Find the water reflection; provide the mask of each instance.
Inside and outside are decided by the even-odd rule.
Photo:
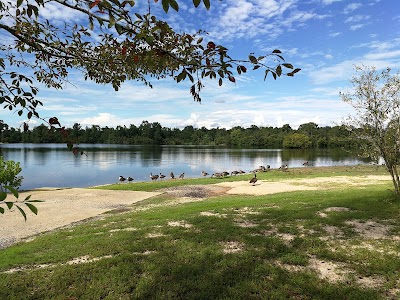
[[[19,161],[23,169],[22,174],[24,178],[22,189],[29,189],[46,186],[53,187],[83,187],[117,182],[119,175],[134,177],[136,181],[148,181],[150,173],[157,174],[162,173],[168,175],[172,170],[176,175],[185,172],[185,177],[200,177],[202,169],[209,173],[238,170],[250,171],[262,165],[269,165],[273,168],[277,168],[283,164],[287,164],[291,167],[300,167],[306,161],[315,166],[346,165],[366,164],[369,160],[359,158],[354,154],[338,149],[289,150],[283,149],[249,149],[197,146],[149,146],[84,144],[80,145],[87,155],[73,155],[64,144],[1,144],[0,153],[7,160]]]

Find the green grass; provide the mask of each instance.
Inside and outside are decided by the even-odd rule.
[[[161,206],[124,213],[108,214],[105,219],[87,222],[75,227],[41,235],[31,242],[21,243],[0,251],[0,299],[398,299],[400,295],[400,242],[391,238],[400,236],[400,204],[389,191],[390,183],[350,188],[284,193],[262,196],[221,196],[183,204]],[[386,174],[380,169],[348,167],[320,169],[303,168],[286,173],[273,171],[258,176],[280,181],[285,178],[346,175]],[[384,238],[370,239],[358,233],[346,222],[356,220],[360,222],[375,221],[375,229],[380,224],[387,225],[390,230]],[[326,279],[310,267],[315,260],[335,264],[346,270],[341,281],[334,282]],[[152,186],[163,187],[181,184],[207,184],[212,179],[193,179],[179,181],[131,184],[147,191]],[[134,208],[170,200],[167,196],[163,195],[138,204]],[[72,259],[86,256],[99,259],[88,263],[68,264]],[[330,207],[347,207],[348,211],[330,211],[324,219],[317,214]],[[326,231],[326,227],[335,228],[340,234],[332,235]],[[19,272],[3,273],[13,268],[24,268]],[[373,285],[363,284],[363,279],[372,279]],[[37,268],[38,264],[48,264],[43,268]],[[112,187],[129,186],[120,184]]]

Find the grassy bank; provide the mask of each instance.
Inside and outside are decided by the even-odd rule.
[[[377,165],[372,166],[364,165],[358,165],[356,166],[345,166],[323,167],[313,167],[295,168],[291,169],[287,172],[283,172],[278,169],[271,169],[270,171],[266,172],[257,173],[257,178],[261,180],[277,181],[291,179],[297,179],[321,177],[344,176],[388,175],[385,167]],[[98,189],[117,190],[153,191],[163,188],[168,188],[178,186],[195,184],[200,185],[213,184],[221,182],[241,181],[248,180],[253,177],[253,174],[245,174],[233,176],[229,176],[222,178],[211,178],[210,176],[203,178],[196,178],[168,180],[161,180],[144,182],[122,183],[94,187]]]
[[[347,188],[336,186],[332,189],[284,193],[262,196],[243,196],[227,195],[196,199],[191,202],[172,201],[172,196],[164,195],[136,204],[132,211],[106,214],[102,220],[93,221],[40,236],[32,241],[0,250],[0,299],[398,299],[400,295],[400,222],[400,205],[389,190],[390,183]],[[340,167],[334,168],[300,168],[287,173],[274,171],[257,175],[261,179],[277,180],[325,176],[387,174],[381,167]],[[186,184],[202,184],[215,183],[214,178],[151,183],[119,184],[107,188],[131,188],[149,190]],[[224,180],[237,180],[246,178],[232,177]]]

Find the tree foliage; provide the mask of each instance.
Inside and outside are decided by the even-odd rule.
[[[350,116],[346,122],[350,129],[358,128],[358,130],[353,130],[358,138],[365,141],[362,154],[376,160],[380,157],[382,157],[393,181],[395,194],[400,195],[400,182],[399,178],[400,154],[400,75],[399,71],[394,75],[390,73],[391,69],[387,68],[379,72],[375,67],[361,66],[355,66],[356,73],[350,81],[353,87],[352,91],[340,93],[342,100],[348,103],[355,109],[356,115]]]
[[[301,133],[294,133],[286,135],[283,141],[283,147],[286,148],[309,148],[312,144],[311,140],[308,135]]]
[[[5,161],[1,155],[0,158],[0,213],[3,214],[5,213],[6,209],[10,210],[16,207],[19,212],[20,212],[26,221],[27,216],[24,210],[21,206],[22,203],[29,208],[33,213],[37,214],[38,210],[31,202],[41,202],[38,200],[30,200],[31,196],[27,196],[24,200],[19,202],[15,201],[9,200],[10,195],[6,192],[10,192],[14,198],[18,200],[19,196],[18,188],[19,188],[22,182],[23,178],[22,176],[18,176],[22,169],[19,165],[19,162],[9,161]]]
[[[200,92],[203,87],[202,81],[207,78],[218,80],[220,86],[225,80],[236,82],[235,75],[245,73],[249,69],[264,69],[264,79],[270,72],[274,79],[283,75],[292,76],[300,70],[284,60],[281,51],[277,49],[264,55],[249,54],[248,58],[238,59],[231,57],[227,48],[206,39],[207,35],[201,30],[192,34],[176,31],[166,22],[157,18],[152,12],[152,6],[161,4],[166,13],[171,9],[178,11],[179,7],[177,0],[148,1],[148,9],[146,13],[140,13],[134,0],[19,0],[0,2],[0,33],[7,33],[6,37],[12,37],[13,43],[0,44],[0,101],[6,109],[16,110],[19,115],[26,113],[28,118],[40,117],[37,108],[44,104],[36,98],[39,83],[51,88],[61,89],[71,69],[81,70],[85,78],[103,84],[111,84],[115,90],[119,89],[122,83],[127,80],[141,81],[151,87],[151,79],[172,78],[177,82],[188,80],[192,83],[189,91],[195,101],[201,101]],[[82,17],[78,23],[74,20],[67,20],[62,24],[45,17],[43,13],[47,8],[58,11],[75,13]],[[198,7],[202,2],[206,8],[210,8],[210,0],[193,0],[193,6]],[[19,68],[29,69],[34,74],[31,78],[24,72],[18,72]],[[52,126],[60,125],[57,119],[46,120]]]

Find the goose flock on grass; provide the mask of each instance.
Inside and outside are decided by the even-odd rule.
[[[242,170],[234,170],[229,173],[227,171],[212,173],[210,178],[223,178],[229,176],[234,176],[242,174],[246,174],[246,172]],[[262,165],[255,169],[250,171],[249,173],[253,173],[254,175],[249,182],[253,184],[254,186],[257,181],[256,173],[265,172],[271,170],[270,165],[262,166]],[[151,181],[157,181],[158,179],[163,180],[167,176],[159,172],[159,175],[150,173],[150,177]],[[135,179],[130,176],[126,178],[123,176],[119,176],[119,182],[124,182],[126,181],[131,182]],[[288,164],[283,164],[277,169],[285,172],[289,172],[289,168]],[[201,171],[202,177],[206,177],[210,175],[210,174],[205,171]],[[173,172],[170,172],[169,178],[172,180],[176,178]],[[186,173],[181,173],[178,178],[180,179],[184,179]],[[307,161],[302,164],[304,166],[310,166],[311,164]]]

